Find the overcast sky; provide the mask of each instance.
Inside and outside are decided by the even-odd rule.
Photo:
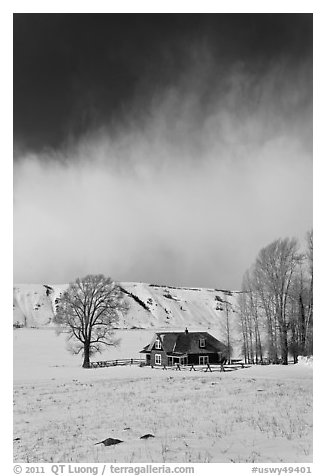
[[[14,14],[14,282],[19,283],[64,283],[89,273],[103,273],[121,281],[138,281],[176,285],[239,289],[244,272],[254,260],[261,247],[280,237],[297,237],[303,244],[305,234],[312,226],[312,15],[242,15],[200,14],[164,15]]]

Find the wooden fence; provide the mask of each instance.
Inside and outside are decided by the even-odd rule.
[[[90,368],[99,368],[106,367],[119,366],[136,365],[141,366],[145,365],[145,359],[116,359],[118,360],[100,361],[94,362],[90,362]]]
[[[250,367],[252,366],[244,363],[230,364],[210,364],[208,363],[204,365],[198,365],[192,364],[184,365],[176,364],[172,366],[152,366],[152,368],[160,368],[163,370],[187,370],[194,371],[213,372],[215,371],[226,372],[246,368]]]
[[[250,367],[250,365],[240,362],[239,363],[227,364],[212,364],[198,365],[190,364],[184,365],[176,364],[172,366],[152,366],[152,368],[160,369],[165,370],[183,370],[211,372],[216,371],[225,372]],[[117,359],[115,360],[90,362],[90,368],[98,368],[118,366],[125,366],[132,365],[145,366],[146,364],[145,359]]]

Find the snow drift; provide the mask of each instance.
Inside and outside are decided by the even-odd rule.
[[[297,362],[299,365],[311,367],[313,366],[313,356],[298,356],[298,362]]]

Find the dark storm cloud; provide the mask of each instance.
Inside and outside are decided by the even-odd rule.
[[[119,280],[146,281],[195,286],[239,287],[244,269],[250,265],[260,248],[279,236],[303,236],[312,223],[312,85],[311,16],[189,15],[61,16],[34,16],[28,19],[23,15],[15,19],[15,130],[16,160],[14,172],[15,184],[14,251],[15,281],[50,281],[65,282],[87,273],[104,272]]]
[[[189,72],[189,65],[201,58],[204,51],[209,52],[213,74],[201,77],[205,82],[205,92],[202,96],[203,105],[210,100],[210,94],[224,93],[230,70],[240,63],[249,74],[254,74],[257,81],[275,64],[281,61],[292,68],[303,61],[312,61],[312,15],[268,15],[149,14],[145,15],[115,14],[14,14],[14,134],[15,146],[18,151],[24,149],[38,151],[50,147],[56,148],[92,129],[96,129],[104,123],[116,128],[119,121],[129,120],[131,114],[137,117],[146,113],[153,96],[179,82],[181,77]]]

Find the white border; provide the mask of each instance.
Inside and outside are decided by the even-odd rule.
[[[325,125],[325,91],[326,87],[325,68],[326,21],[325,14],[325,2],[317,1],[284,1],[263,2],[251,1],[213,2],[203,0],[199,2],[185,1],[162,2],[124,1],[114,2],[92,0],[91,2],[81,1],[41,1],[2,1],[0,19],[1,43],[1,128],[3,143],[0,170],[1,210],[1,291],[2,301],[1,312],[3,338],[2,359],[2,376],[3,382],[1,396],[2,419],[1,444],[2,454],[7,456],[2,460],[2,474],[12,474],[12,339],[6,337],[12,335],[11,315],[12,297],[13,212],[12,203],[13,192],[12,183],[12,80],[12,12],[85,13],[101,12],[106,13],[149,13],[188,13],[192,12],[203,13],[314,13],[314,194],[314,238],[315,258],[314,263],[315,353],[314,402],[315,427],[314,434],[314,459],[313,474],[321,475],[325,472],[324,456],[324,429],[322,425],[325,414],[324,392],[325,384],[322,349],[325,332],[325,315],[322,303],[324,288],[323,272],[325,263],[324,255],[325,243],[324,229],[325,203],[325,171],[323,162],[326,158],[324,149]],[[250,474],[250,465],[216,465],[200,465],[195,474],[213,474],[217,471],[221,474]]]

